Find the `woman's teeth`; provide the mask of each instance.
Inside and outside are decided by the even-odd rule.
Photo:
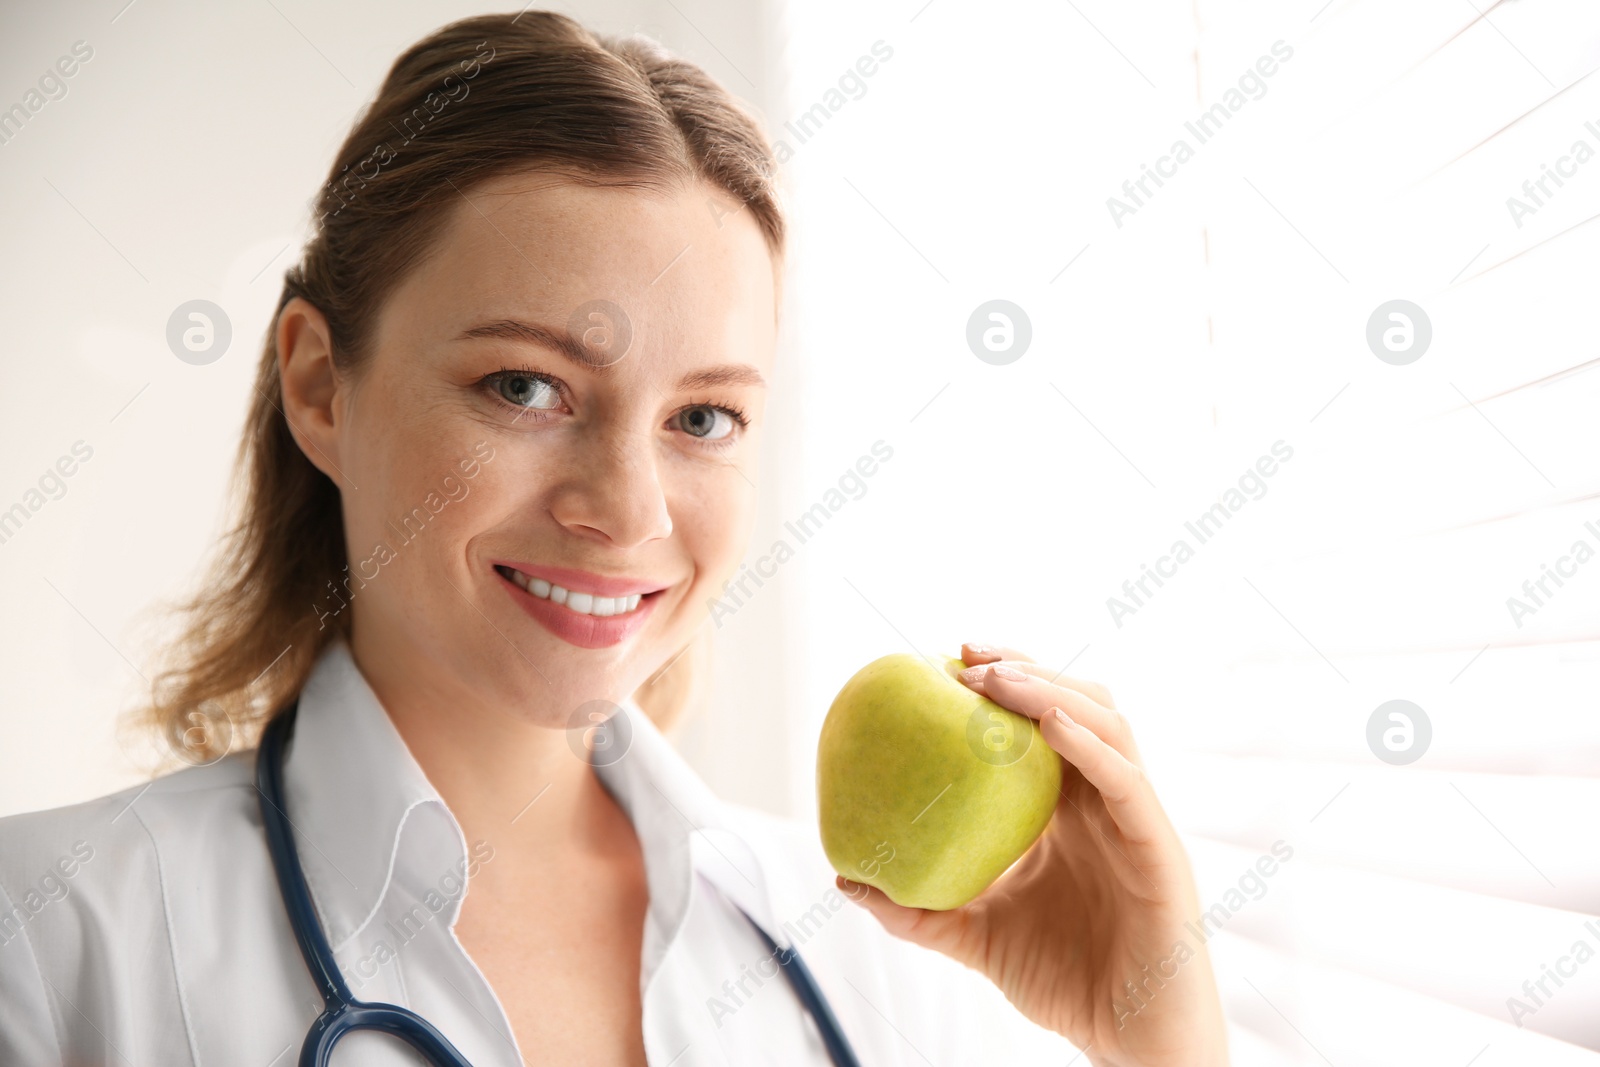
[[[503,572],[518,586],[537,597],[565,605],[568,609],[578,613],[601,617],[625,614],[634,611],[640,602],[642,594],[612,598],[595,596],[589,593],[573,592],[542,579],[534,578],[512,568],[503,568]]]

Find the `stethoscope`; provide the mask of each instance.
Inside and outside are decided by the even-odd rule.
[[[292,735],[298,700],[268,722],[261,739],[255,770],[265,834],[285,907],[304,960],[324,1000],[324,1008],[308,1032],[299,1056],[299,1067],[328,1067],[334,1045],[351,1030],[374,1030],[398,1037],[424,1056],[433,1067],[471,1067],[461,1053],[427,1020],[402,1006],[356,1000],[343,978],[314,909],[292,834],[283,791],[284,748]],[[861,1067],[827,1000],[794,947],[782,949],[740,908],[776,960],[808,1013],[813,1017],[834,1067]]]

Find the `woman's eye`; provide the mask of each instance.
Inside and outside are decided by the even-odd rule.
[[[495,388],[501,397],[516,406],[529,409],[548,409],[558,406],[560,402],[559,391],[548,381],[523,374],[513,374],[498,378]]]
[[[690,435],[705,440],[720,440],[729,436],[737,425],[735,417],[729,412],[721,408],[707,405],[700,405],[685,409],[677,415],[677,420],[680,428]]]

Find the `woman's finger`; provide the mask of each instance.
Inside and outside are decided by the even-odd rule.
[[[1114,823],[1128,842],[1138,846],[1157,845],[1171,835],[1171,826],[1143,770],[1059,707],[1051,707],[1041,719],[1041,731],[1047,743],[1078,770],[1097,791]]]
[[[963,662],[971,666],[1004,662],[1038,678],[1082,693],[1105,707],[1115,709],[1115,701],[1109,689],[1100,683],[1063,675],[1061,670],[1052,670],[1048,665],[1040,664],[1009,648],[989,645],[963,644]]]
[[[1001,660],[1011,660],[1032,663],[1031,659],[1024,654],[1011,648],[983,643],[973,643],[969,642],[962,645],[962,660],[969,666]]]
[[[1109,688],[1095,681],[1064,675],[1061,670],[1053,670],[1046,665],[1024,660],[1010,665],[1044,681],[1080,692],[1107,708],[1115,709],[1116,704]]]
[[[882,890],[836,875],[836,885],[845,895],[870,912],[891,935],[951,957],[971,966],[966,953],[974,942],[971,913],[965,908],[942,911],[906,907],[895,903]]]
[[[1115,702],[1109,689],[1097,682],[1063,675],[1061,670],[1052,670],[1048,665],[1040,664],[1012,649],[1000,646],[964,644],[962,659],[969,667],[1003,662],[1035,677],[1080,692],[1106,707],[1115,709]]]
[[[1122,714],[1101,704],[1082,692],[1047,681],[1008,663],[995,663],[967,669],[958,673],[962,681],[1003,707],[1039,720],[1053,707],[1059,706],[1126,758],[1136,763],[1140,760],[1129,723]]]

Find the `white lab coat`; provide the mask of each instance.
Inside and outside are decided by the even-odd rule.
[[[9,1067],[147,1065],[167,1067],[287,1067],[322,1004],[291,934],[262,834],[252,750],[80,805],[0,819],[0,1063]],[[781,974],[769,974],[768,951],[731,904],[742,906],[780,945],[794,944],[812,970],[864,1066],[882,1067],[1068,1062],[1072,1046],[1022,1019],[987,980],[940,955],[891,938],[866,911],[838,893],[813,827],[718,801],[639,707],[628,704],[630,743],[625,757],[593,767],[627,812],[641,841],[649,892],[641,971],[644,1041],[652,1065],[828,1064],[820,1038]],[[466,875],[492,859],[493,842],[469,842],[418,766],[341,641],[320,658],[304,691],[284,773],[287,805],[308,883],[342,971],[357,997],[406,1005],[436,1025],[476,1067],[542,1064],[539,1049],[519,1050],[500,1001],[452,933]],[[333,1062],[350,1067],[416,1063],[415,1054],[393,1039],[359,1031],[341,1040]]]

